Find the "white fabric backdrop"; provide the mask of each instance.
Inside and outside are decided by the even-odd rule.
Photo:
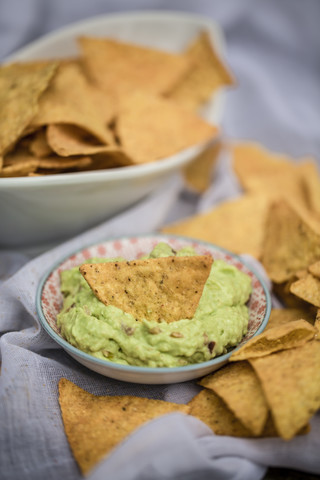
[[[208,15],[220,23],[224,30],[227,42],[227,59],[238,80],[238,87],[229,93],[223,123],[224,134],[228,137],[258,140],[271,149],[297,156],[311,154],[320,160],[320,36],[319,32],[320,2],[316,0],[215,0],[179,1],[25,0],[0,0],[0,59],[19,47],[45,33],[65,24],[102,13],[138,9],[166,9],[192,11]],[[192,398],[199,388],[194,382],[169,386],[138,386],[110,380],[90,372],[65,354],[39,327],[35,311],[35,290],[41,275],[57,259],[82,246],[114,235],[147,233],[155,230],[169,218],[177,218],[202,209],[238,192],[238,185],[225,162],[219,166],[218,175],[210,190],[203,197],[187,196],[178,177],[166,191],[155,192],[153,197],[114,219],[28,262],[29,256],[15,251],[0,251],[0,278],[3,282],[0,292],[0,342],[2,366],[0,381],[0,478],[6,480],[56,478],[79,479],[80,475],[71,455],[63,432],[57,400],[57,382],[63,375],[94,394],[132,394],[183,402]],[[176,414],[143,427],[92,474],[91,479],[197,479],[208,478],[249,480],[262,478],[268,465],[286,466],[320,474],[320,418],[315,416],[311,434],[288,443],[278,440],[262,440],[256,441],[215,437],[205,425],[195,419]],[[8,281],[3,281],[17,271]]]

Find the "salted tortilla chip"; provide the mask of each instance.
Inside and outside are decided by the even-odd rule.
[[[320,260],[317,261],[308,267],[308,271],[315,277],[320,278]]]
[[[233,412],[228,408],[221,398],[212,391],[207,389],[204,389],[191,400],[188,404],[190,408],[190,415],[195,416],[209,426],[216,435],[239,437],[252,437],[252,433],[247,429],[244,426],[235,416]]]
[[[303,179],[306,195],[308,207],[310,210],[316,214],[320,214],[320,183],[319,170],[315,161],[312,160],[298,165],[299,172]]]
[[[231,146],[233,168],[244,190],[250,192],[263,192],[273,198],[281,197],[302,205],[307,208],[308,202],[304,180],[304,176],[298,167],[308,161],[304,159],[298,164],[288,157],[284,155],[278,154],[270,151],[256,143],[236,143]]]
[[[199,302],[203,288],[210,272],[213,259],[210,255],[200,256],[176,257],[170,257],[122,262],[112,262],[97,264],[85,264],[80,267],[80,271],[99,300],[106,305],[113,305],[130,314],[139,320],[145,319],[150,320],[171,322],[181,319],[193,317]]]
[[[282,438],[288,440],[295,436],[300,429],[305,426],[313,415],[320,407],[320,341],[312,340],[299,347],[282,351],[266,356],[249,360],[260,380],[278,432]]]
[[[46,133],[46,129],[42,128],[35,133],[30,141],[29,146],[30,153],[36,156],[37,157],[45,157],[49,156],[52,152],[52,150],[49,144],[48,143]]]
[[[26,63],[14,63],[9,65],[5,65],[0,68],[0,155],[12,148],[39,109],[38,106],[39,98],[48,86],[56,70],[57,66],[57,62],[30,62]]]
[[[320,309],[318,309],[317,312],[315,321],[314,326],[317,330],[317,340],[320,340]]]
[[[204,193],[208,189],[211,184],[213,175],[213,170],[219,156],[220,151],[222,146],[220,141],[216,140],[212,145],[210,145],[185,167],[183,171],[184,178],[187,185],[190,189],[198,193]]]
[[[316,333],[315,328],[302,318],[270,329],[252,338],[242,346],[231,354],[229,361],[236,361],[265,356],[278,351],[297,347],[304,344],[313,339]]]
[[[121,97],[122,95],[137,89],[157,94],[165,93],[173,87],[186,73],[192,66],[189,59],[182,54],[174,54],[146,47],[118,41],[118,40],[106,38],[80,37],[78,41],[84,66],[89,77],[102,89]]]
[[[235,83],[233,76],[227,67],[225,63],[219,56],[215,49],[208,32],[202,31],[196,38],[187,48],[185,54],[190,60],[194,66],[169,93],[170,97],[180,104],[189,109],[194,110],[209,100],[213,94],[220,88],[224,86],[231,85]]]
[[[130,396],[95,396],[85,391],[66,379],[62,377],[59,382],[59,400],[65,432],[74,457],[84,475],[88,473],[103,457],[109,453],[122,441],[137,428],[148,421],[171,412],[176,412],[188,413],[189,408],[185,405],[181,405],[163,401]]]
[[[290,286],[290,292],[307,302],[317,307],[320,307],[320,279],[310,274],[294,282]]]
[[[47,90],[41,98],[39,104],[39,110],[37,114],[33,119],[31,123],[31,127],[39,127],[52,124],[69,124],[78,126],[88,132],[103,144],[108,145],[114,143],[113,136],[106,125],[105,120],[96,106],[96,96],[91,91],[95,88],[89,84],[78,65],[74,63],[63,63],[60,66],[54,79]],[[114,107],[110,106],[111,110]]]
[[[47,126],[47,137],[48,143],[54,152],[61,156],[84,155],[93,155],[99,153],[108,153],[121,150],[119,147],[114,144],[110,145],[101,145],[90,135],[84,130],[74,125],[62,124],[55,124]]]
[[[263,243],[262,262],[269,276],[274,282],[279,283],[283,282],[289,279],[298,271],[306,268],[311,264],[320,258],[320,234],[309,221],[309,218],[303,216],[301,212],[291,206],[283,200],[280,200],[272,204],[268,213]]]
[[[125,151],[135,160],[137,164],[155,161],[175,154],[182,150],[195,145],[208,142],[217,136],[218,129],[204,120],[194,113],[186,111],[178,106],[171,100],[136,91],[122,98],[120,104],[116,125],[116,132],[120,142]]]
[[[205,377],[199,382],[202,386],[215,392],[225,403],[235,416],[253,435],[257,436],[261,434],[264,429],[268,415],[268,407],[261,387],[260,382],[250,364],[246,362],[239,362],[225,366],[219,370]]]
[[[0,172],[0,177],[6,178],[7,177],[15,177],[26,176],[30,174],[31,173],[35,172],[38,166],[38,161],[35,159],[29,157],[20,162],[14,163],[4,166]]]
[[[315,323],[314,322],[314,315],[311,314],[310,310],[306,309],[298,308],[272,308],[270,316],[268,322],[264,331],[286,324],[290,322],[298,320],[303,319],[307,321],[311,324]]]
[[[269,199],[263,195],[253,194],[247,194],[235,199],[228,200],[220,204],[207,212],[201,213],[166,226],[162,228],[162,232],[176,234],[208,241],[238,254],[247,253],[259,259],[261,253],[261,249],[264,232],[264,224],[269,205]]]

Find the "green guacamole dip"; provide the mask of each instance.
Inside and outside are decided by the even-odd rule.
[[[61,288],[64,298],[63,306],[57,320],[62,335],[68,342],[81,350],[98,358],[122,364],[153,367],[176,367],[206,361],[227,352],[227,349],[238,344],[247,331],[249,313],[246,305],[252,290],[250,277],[222,260],[215,260],[193,319],[183,319],[170,323],[158,323],[142,319],[138,321],[132,316],[113,306],[106,306],[96,298],[77,267],[61,272]],[[150,254],[143,258],[153,258],[176,255],[180,256],[195,255],[195,251],[191,247],[184,248],[177,252],[173,251],[170,246],[164,243],[159,243]],[[125,260],[120,258],[113,259],[93,258],[85,263],[95,263]]]

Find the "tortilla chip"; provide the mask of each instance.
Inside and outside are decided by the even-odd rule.
[[[168,99],[158,97],[142,92],[134,92],[121,100],[116,125],[116,133],[122,146],[129,156],[136,160],[137,164],[155,161],[175,154],[182,150],[197,144],[208,142],[217,136],[218,129],[211,125],[195,114],[184,110]]]
[[[284,439],[289,440],[303,427],[307,424],[312,415],[317,411],[320,406],[320,341],[312,340],[299,347],[282,351],[266,356],[249,360],[259,378],[272,414],[275,425],[280,436]]]
[[[307,201],[308,207],[314,213],[320,215],[320,182],[319,171],[317,165],[315,161],[309,161],[298,165],[299,172],[303,179],[304,183]]]
[[[65,63],[60,65],[56,75],[50,86],[41,98],[39,104],[39,110],[37,114],[33,119],[31,123],[31,127],[39,127],[52,124],[69,124],[78,126],[91,134],[104,145],[114,144],[113,136],[105,124],[105,120],[102,116],[96,105],[97,102],[95,94],[91,91],[95,88],[90,85],[82,73],[78,65],[74,63]],[[114,107],[110,106],[111,110]]]
[[[26,63],[15,63],[8,65],[0,66],[0,155],[7,152],[16,142],[37,112],[39,99],[42,94],[48,86],[57,68],[57,63],[53,62],[30,62]]]
[[[231,354],[229,361],[236,361],[265,356],[278,351],[297,347],[304,344],[313,339],[316,333],[315,328],[302,318],[270,329],[252,338],[242,346]]]
[[[211,145],[210,145],[185,167],[183,171],[184,178],[187,185],[189,187],[193,190],[198,193],[204,193],[209,187],[211,185],[213,173],[213,169],[217,161],[222,146],[220,141],[218,140]]]
[[[164,227],[161,232],[176,234],[211,242],[238,254],[247,253],[259,259],[261,253],[261,249],[264,232],[264,224],[269,205],[269,200],[264,195],[252,194],[248,194],[238,198],[229,200],[221,203],[217,206],[207,212],[196,215]]]
[[[47,135],[48,143],[52,149],[60,156],[85,155],[94,155],[100,153],[108,153],[108,154],[121,151],[121,148],[116,145],[99,145],[92,136],[80,128],[73,125],[61,124],[56,124],[47,126]]]
[[[220,397],[210,390],[204,389],[191,400],[188,404],[190,408],[189,414],[198,418],[211,428],[213,432],[217,435],[239,437],[252,437],[252,433],[247,429],[242,424],[234,415],[233,413],[226,405]]]
[[[272,308],[270,316],[268,322],[264,331],[266,331],[272,328],[280,326],[296,320],[304,319],[305,320],[312,324],[314,323],[314,317],[308,309],[296,308],[278,308],[280,309]]]
[[[225,403],[232,412],[251,433],[256,436],[260,435],[264,429],[268,415],[268,407],[258,379],[250,364],[246,362],[238,362],[226,366],[219,370],[203,378],[199,383],[203,386],[215,392]]]
[[[292,283],[290,287],[290,292],[307,302],[317,307],[320,307],[320,279],[310,274]]]
[[[320,340],[320,309],[318,309],[317,312],[315,321],[314,326],[316,328],[317,332],[317,340]]]
[[[309,272],[315,277],[320,278],[320,260],[317,261],[308,267]]]
[[[320,258],[320,234],[303,214],[283,200],[279,200],[271,205],[267,218],[264,238],[263,242],[262,263],[272,281],[277,283],[281,283],[289,279],[298,271],[306,268]]]
[[[31,173],[35,172],[38,166],[38,162],[37,159],[31,158],[29,157],[20,162],[10,164],[3,166],[0,172],[0,177],[6,178],[11,177],[17,177],[29,175]]]
[[[48,157],[51,153],[52,155],[52,150],[47,141],[46,133],[46,129],[42,128],[37,131],[31,136],[30,141],[28,146],[30,153],[39,158],[44,157]],[[18,143],[20,145],[22,144],[24,139],[22,139],[22,141]]]
[[[136,260],[124,262],[112,262],[97,264],[85,264],[80,267],[80,271],[99,300],[106,305],[113,305],[128,313],[132,314],[138,320],[147,319],[147,320],[172,322],[181,319],[193,317],[199,302],[203,288],[210,272],[213,260],[211,256],[204,256],[175,257],[167,257],[143,260]]]
[[[231,146],[233,161],[233,168],[244,190],[250,192],[263,192],[273,198],[279,197],[288,199],[292,202],[302,204],[306,209],[308,206],[308,200],[306,196],[304,179],[299,168],[299,164],[294,163],[289,157],[271,152],[257,143],[238,143]]]
[[[165,414],[177,411],[187,414],[189,409],[186,405],[180,405],[158,400],[128,396],[95,396],[83,390],[65,378],[61,378],[59,382],[59,400],[66,436],[75,459],[84,475],[88,473],[94,466],[100,460],[137,428],[148,421]]]
[[[194,110],[209,100],[213,94],[220,88],[227,85],[233,85],[235,82],[233,76],[227,68],[224,62],[219,56],[214,47],[208,32],[202,31],[187,49],[185,54],[190,60],[194,66],[168,94],[178,103],[189,109]]]
[[[82,56],[84,66],[89,77],[101,88],[106,91],[111,92],[120,97],[125,94],[137,89],[156,94],[164,93],[171,89],[186,73],[192,66],[189,59],[181,54],[174,54],[142,46],[136,45],[107,38],[81,37],[78,40]]]

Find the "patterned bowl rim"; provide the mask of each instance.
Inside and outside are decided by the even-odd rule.
[[[144,367],[118,364],[97,358],[80,350],[69,343],[55,332],[48,323],[42,308],[42,292],[49,277],[57,268],[71,257],[80,253],[87,248],[91,248],[106,243],[117,241],[127,241],[133,238],[140,240],[153,237],[163,241],[170,240],[170,238],[184,241],[199,245],[204,247],[213,248],[231,257],[242,264],[254,275],[261,285],[265,297],[266,307],[263,319],[260,325],[253,335],[254,337],[264,330],[268,322],[271,311],[272,304],[270,294],[264,281],[256,270],[247,264],[239,255],[235,254],[224,248],[211,243],[194,238],[178,235],[155,233],[141,235],[119,236],[111,237],[97,243],[90,243],[68,254],[51,266],[42,277],[39,283],[36,294],[36,309],[41,325],[45,330],[63,349],[67,351],[73,356],[80,357],[85,361],[113,370],[123,372],[164,374],[175,373],[190,372],[216,365],[227,361],[231,354],[241,347],[237,346],[227,353],[216,357],[209,361],[178,367]]]

